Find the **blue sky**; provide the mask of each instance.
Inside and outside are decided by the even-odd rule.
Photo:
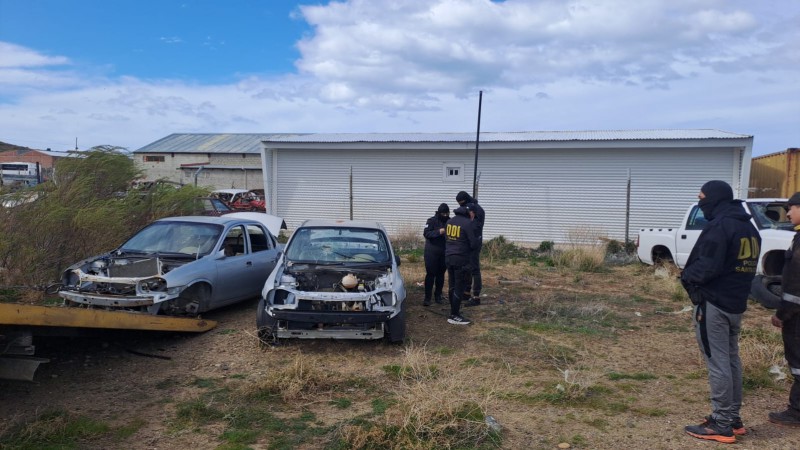
[[[517,0],[353,0],[334,2],[214,0],[112,1],[0,0],[0,141],[37,148],[65,149],[101,145],[116,145],[134,150],[171,133],[384,132],[472,132],[476,125],[478,91],[484,90],[481,131],[591,130],[709,128],[754,135],[754,156],[800,146],[800,2],[777,0]]]

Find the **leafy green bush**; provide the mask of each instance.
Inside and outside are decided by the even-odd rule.
[[[555,245],[556,244],[552,241],[542,241],[539,246],[537,250],[539,252],[549,252],[553,250]]]

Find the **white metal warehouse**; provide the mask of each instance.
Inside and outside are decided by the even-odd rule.
[[[560,132],[481,132],[478,156],[478,200],[487,212],[484,240],[501,235],[516,242],[534,244],[542,241],[569,242],[586,235],[603,235],[616,240],[635,239],[638,227],[679,225],[688,205],[695,201],[700,185],[715,178],[729,182],[741,199],[747,196],[753,136],[710,129],[685,130],[574,131]],[[382,221],[390,232],[421,232],[425,221],[443,201],[454,207],[458,190],[472,191],[476,149],[475,134],[466,133],[376,134],[274,134],[263,141],[262,162],[269,211],[284,218],[291,230],[306,218],[350,218],[365,219]]]

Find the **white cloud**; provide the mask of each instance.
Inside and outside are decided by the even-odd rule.
[[[0,59],[0,68],[22,68],[39,67],[70,64],[69,58],[61,56],[48,56],[24,47],[7,42],[0,42],[0,55],[3,55]]]

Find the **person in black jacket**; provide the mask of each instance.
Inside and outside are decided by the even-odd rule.
[[[443,304],[442,295],[444,282],[444,278],[447,267],[445,263],[445,228],[449,218],[449,206],[445,203],[441,203],[434,216],[430,217],[427,221],[423,233],[425,239],[424,258],[426,273],[424,284],[425,292],[423,306],[431,306],[432,295],[437,304]]]
[[[480,255],[482,247],[482,233],[485,221],[485,211],[478,203],[476,199],[471,196],[465,191],[460,191],[455,198],[460,206],[470,204],[474,207],[473,225],[478,241],[478,247],[472,251],[470,264],[471,266],[471,271],[466,280],[466,289],[464,297],[464,306],[475,306],[480,305],[480,297],[482,289],[482,280],[480,264]]]
[[[782,298],[777,310],[771,321],[774,326],[781,328],[784,347],[784,353],[792,375],[794,379],[789,396],[789,403],[786,410],[779,412],[770,412],[768,416],[770,421],[777,424],[795,427],[800,427],[800,191],[791,196],[787,203],[787,214],[796,232],[790,247],[787,251],[782,274]]]
[[[446,245],[445,254],[449,280],[449,292],[451,311],[448,323],[459,325],[467,325],[471,322],[459,314],[468,276],[471,270],[470,262],[472,253],[479,245],[478,239],[473,227],[474,206],[470,204],[458,208],[454,212],[454,217],[449,220],[446,226]]]
[[[742,401],[742,368],[738,350],[738,345],[742,316],[746,309],[750,286],[756,271],[761,242],[760,235],[742,206],[740,200],[734,200],[732,188],[725,181],[713,180],[704,184],[701,189],[698,205],[708,221],[692,250],[681,275],[681,281],[694,305],[694,322],[696,338],[707,365],[711,397],[712,413],[700,424],[685,427],[686,433],[697,438],[725,443],[735,443],[735,436],[747,433],[739,414]]]

